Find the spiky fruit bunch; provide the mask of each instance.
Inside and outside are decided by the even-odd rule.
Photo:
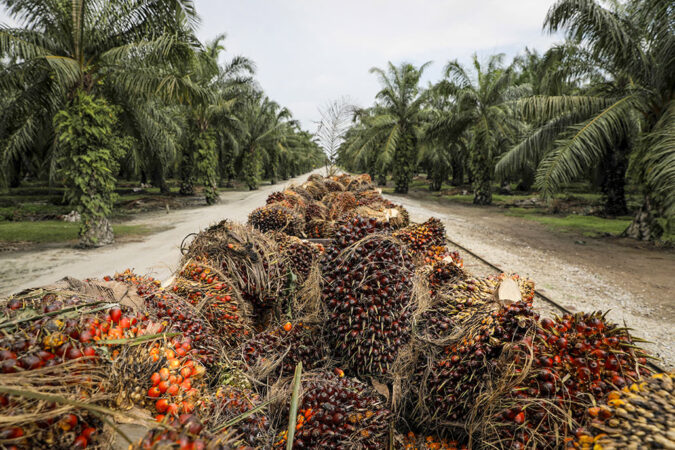
[[[292,186],[286,191],[290,191],[293,192],[299,196],[301,197],[305,204],[311,202],[313,199],[312,195],[305,189],[303,187],[299,186]]]
[[[435,218],[431,218],[422,224],[414,224],[395,232],[394,236],[406,243],[413,255],[423,263],[428,264],[442,259],[450,253],[445,245],[445,228],[439,219]]]
[[[323,245],[306,242],[293,237],[288,237],[285,239],[280,239],[279,246],[280,252],[284,255],[289,267],[298,278],[301,283],[308,277],[313,267],[317,266],[324,251]]]
[[[346,189],[344,185],[338,181],[331,179],[326,178],[328,179],[324,179],[324,185],[329,192],[340,192],[345,190]]]
[[[267,367],[276,364],[271,373],[276,377],[292,375],[298,362],[303,362],[303,367],[309,370],[320,367],[325,363],[328,351],[319,335],[319,330],[302,322],[294,324],[288,322],[273,330],[260,333],[243,345],[243,360],[256,372],[269,373]]]
[[[640,383],[633,383],[630,387],[626,386],[620,391],[612,391],[608,396],[607,405],[590,407],[587,414],[591,419],[590,432],[579,431],[577,438],[569,447],[584,450],[592,450],[600,447],[607,450],[615,450],[633,448],[675,448],[675,433],[673,429],[675,422],[675,374],[661,373],[653,376]]]
[[[370,206],[376,204],[382,204],[384,200],[379,190],[372,189],[370,190],[364,190],[358,191],[355,195],[357,202],[357,206]]]
[[[413,311],[411,294],[412,290],[413,263],[407,251],[397,240],[382,234],[373,234],[335,255],[336,250],[329,254],[324,265],[324,286],[321,299],[330,312],[327,328],[335,356],[344,361],[355,373],[380,375],[387,373],[399,350],[408,341],[410,334],[410,317]],[[356,225],[360,231],[353,236],[341,235],[335,238],[340,245],[350,245],[350,240],[375,229],[376,224],[360,220]]]
[[[115,281],[122,282],[129,285],[135,286],[137,291],[138,295],[142,296],[153,292],[161,288],[161,282],[147,275],[139,275],[135,273],[130,269],[126,269],[123,273],[116,273],[113,277],[107,276],[103,277],[105,281]]]
[[[165,325],[162,331],[177,332],[190,339],[191,346],[195,351],[197,359],[203,364],[210,365],[216,361],[216,355],[221,344],[215,331],[208,322],[197,313],[192,305],[181,297],[171,292],[160,290],[145,297],[145,306],[149,309],[151,317],[161,322]]]
[[[477,309],[473,308],[471,316],[450,315],[449,326],[443,327],[448,322],[441,322],[441,328],[445,328],[439,337],[447,337],[451,342],[440,349],[432,348],[426,359],[423,357],[414,375],[414,384],[419,386],[420,394],[419,401],[413,407],[412,416],[417,425],[432,428],[464,419],[475,405],[476,399],[487,387],[496,372],[497,364],[505,346],[522,339],[536,324],[538,317],[526,302],[517,302],[500,308],[496,302],[483,304]],[[432,317],[431,324],[435,326]],[[458,338],[452,338],[460,333]]]
[[[217,436],[207,432],[203,424],[195,414],[183,414],[178,417],[167,420],[165,427],[157,428],[150,430],[137,444],[129,447],[135,450],[185,449],[206,449],[221,450],[230,449],[235,442],[227,435]]]
[[[218,273],[211,267],[197,260],[190,262],[184,266],[172,284],[170,290],[184,298],[198,309],[216,331],[221,339],[229,345],[234,345],[249,337],[250,332],[247,314],[238,292],[234,289],[229,280],[222,279],[223,275]]]
[[[332,238],[335,234],[336,222],[328,220],[320,219],[313,219],[306,224],[306,233],[309,238],[320,239]]]
[[[287,201],[286,197],[284,193],[279,191],[276,191],[269,195],[266,200],[266,204],[280,203],[286,201]]]
[[[427,278],[432,295],[434,295],[445,286],[451,284],[460,282],[466,278],[467,274],[463,269],[461,264],[457,263],[453,258],[444,258],[443,260],[435,261],[429,268]]]
[[[292,209],[279,203],[273,203],[255,209],[249,216],[248,223],[263,232],[274,231],[282,231],[289,235],[300,236],[304,236],[304,230],[305,224],[302,216]]]
[[[310,180],[302,185],[302,188],[306,190],[310,194],[314,200],[321,200],[328,192],[328,191],[324,184],[322,180],[314,179],[315,180]]]
[[[468,448],[465,444],[461,443],[456,440],[451,440],[434,436],[416,436],[414,432],[411,431],[404,436],[401,443],[403,449],[408,450],[468,450]]]
[[[534,338],[527,338],[517,345],[509,359],[521,372],[527,368],[524,379],[513,386],[499,402],[492,402],[491,407],[497,410],[491,418],[496,422],[504,425],[494,427],[501,442],[510,442],[515,448],[522,448],[528,445],[544,445],[571,433],[569,424],[582,422],[587,407],[593,406],[594,399],[603,400],[616,388],[621,388],[648,374],[649,370],[645,367],[647,355],[633,344],[634,340],[626,330],[606,321],[601,313],[584,314],[580,313],[552,319],[543,318]],[[560,410],[569,411],[568,415],[560,416]]]
[[[250,389],[231,386],[220,386],[205,402],[205,406],[198,411],[207,426],[217,426],[230,421],[258,407],[263,403],[259,395]],[[270,423],[266,414],[262,411],[258,411],[239,421],[227,429],[228,433],[242,439],[241,445],[249,445],[258,448],[264,447]]]
[[[355,196],[352,192],[344,191],[346,192],[333,192],[326,195],[322,201],[328,208],[328,218],[332,220],[337,220],[351,211],[356,208],[357,204]]]
[[[304,210],[305,217],[305,221],[309,222],[316,219],[323,220],[327,219],[328,213],[328,207],[321,202],[317,201],[312,201],[314,202],[309,203]]]
[[[299,402],[295,436],[293,444],[293,448],[320,448],[324,449],[343,448],[354,448],[377,449],[385,448],[388,440],[388,426],[392,418],[390,411],[386,409],[382,398],[371,388],[354,378],[340,377],[330,373],[321,373],[303,381],[302,386],[303,395]],[[283,431],[275,445],[276,449],[285,447],[287,439],[287,431]]]
[[[376,233],[386,233],[389,229],[389,225],[385,222],[379,221],[374,218],[366,218],[358,216],[347,221],[337,229],[334,236],[332,244],[333,254],[327,256],[331,259],[337,256],[336,251],[338,252],[346,248],[369,235]]]

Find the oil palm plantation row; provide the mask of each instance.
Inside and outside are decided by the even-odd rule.
[[[289,178],[324,162],[318,147],[279,107],[266,97],[254,80],[254,63],[241,56],[222,63],[223,35],[204,45],[195,36],[198,19],[193,0],[0,0],[0,5],[19,26],[0,25],[0,180],[3,186],[17,186],[24,177],[65,185],[67,198],[82,214],[81,242],[87,246],[109,243],[113,237],[108,219],[113,205],[116,178],[135,178],[151,182],[168,193],[167,177],[180,178],[181,194],[194,195],[194,185],[202,185],[207,204],[217,201],[217,186],[245,176],[249,188],[256,188],[261,176]]]
[[[675,215],[675,36],[672,1],[654,0],[602,3],[595,0],[560,0],[551,7],[544,21],[544,30],[563,33],[565,40],[541,55],[530,49],[507,64],[502,54],[482,59],[474,57],[470,68],[453,60],[446,64],[442,80],[422,88],[420,78],[427,64],[417,67],[406,63],[388,68],[387,72],[375,68],[382,86],[373,106],[356,112],[353,126],[340,150],[340,161],[347,169],[368,171],[382,182],[391,174],[397,192],[406,192],[413,174],[426,173],[432,189],[438,190],[446,180],[456,184],[471,183],[475,204],[490,204],[495,182],[518,182],[522,189],[534,188],[546,199],[563,190],[572,182],[587,179],[597,184],[603,194],[605,214],[612,216],[628,214],[625,190],[627,183],[640,187],[644,200],[626,234],[639,239],[658,239],[664,219],[672,220]]]

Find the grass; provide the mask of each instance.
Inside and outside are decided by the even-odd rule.
[[[0,223],[0,242],[19,242],[42,243],[52,243],[74,241],[78,240],[79,223],[74,223],[58,221],[38,221],[34,222],[4,222]],[[157,230],[146,226],[138,225],[113,225],[114,230],[116,237],[131,237],[147,235]]]
[[[519,217],[546,225],[549,229],[563,231],[577,231],[588,237],[607,234],[614,235],[619,235],[626,229],[631,222],[631,217],[605,218],[574,214],[562,216],[543,214],[542,210],[521,208],[509,208],[505,213],[506,216]]]

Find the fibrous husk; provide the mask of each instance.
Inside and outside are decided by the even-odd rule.
[[[350,213],[357,205],[355,195],[351,192],[331,192],[324,197],[322,201],[328,208],[328,218],[335,220],[340,218]]]
[[[327,188],[324,185],[323,181],[319,179],[315,179],[304,183],[301,187],[305,190],[312,196],[314,200],[321,200],[328,192]]]
[[[184,252],[183,265],[190,259],[200,258],[213,267],[220,267],[222,272],[235,283],[235,287],[246,301],[250,302],[256,310],[274,307],[281,297],[286,284],[286,262],[278,251],[277,243],[269,237],[251,227],[233,223],[227,221],[223,221],[198,234]]]

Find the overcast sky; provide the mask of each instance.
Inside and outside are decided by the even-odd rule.
[[[195,0],[202,24],[197,35],[203,40],[208,40],[223,32],[227,33],[226,56],[241,54],[253,59],[257,66],[257,78],[268,95],[281,104],[290,108],[296,118],[300,119],[304,128],[313,131],[319,116],[317,107],[341,96],[349,96],[359,107],[371,104],[378,89],[376,77],[367,71],[373,66],[384,67],[390,61],[397,63],[404,61],[418,64],[431,60],[435,62],[427,71],[425,82],[439,79],[443,66],[454,57],[467,64],[473,52],[483,57],[493,53],[505,52],[509,59],[527,46],[543,51],[559,38],[542,32],[543,18],[554,0],[248,0]],[[7,22],[7,16],[0,11],[0,22]]]

